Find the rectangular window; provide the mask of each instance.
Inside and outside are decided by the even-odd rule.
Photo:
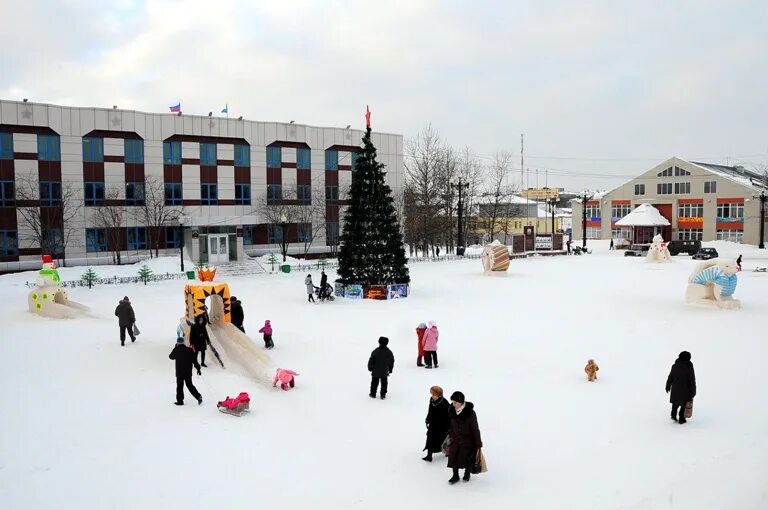
[[[673,174],[673,167],[670,167],[657,174],[658,177],[665,177],[672,176]]]
[[[12,133],[0,132],[0,159],[14,159],[14,152],[13,135]]]
[[[326,244],[329,246],[334,246],[338,244],[339,240],[339,222],[327,222],[326,225]]]
[[[674,183],[674,188],[675,194],[690,194],[690,182],[682,182],[678,183]]]
[[[586,214],[587,220],[598,221],[601,217],[601,210],[599,205],[586,205]]]
[[[677,176],[686,176],[691,175],[689,174],[691,173],[686,170],[679,167],[674,167],[674,175]]]
[[[351,155],[351,167],[352,171],[356,170],[356,169],[358,165],[358,160],[362,158],[362,154],[358,152],[352,152]]]
[[[267,184],[267,204],[274,204],[278,203],[282,201],[282,184]]]
[[[251,184],[235,184],[235,205],[251,205]]]
[[[703,218],[703,204],[680,204],[678,208],[678,218]]]
[[[717,192],[717,181],[705,181],[704,184],[704,193],[711,193],[713,194]]]
[[[107,240],[106,229],[94,228],[86,228],[86,252],[107,252]]]
[[[679,229],[677,235],[678,240],[699,240],[699,241],[703,240],[703,229]]]
[[[181,247],[181,231],[179,227],[171,226],[167,226],[165,230],[165,244],[167,249],[177,249]]]
[[[311,205],[312,188],[311,185],[305,184],[297,185],[297,200],[303,205]]]
[[[163,143],[163,158],[164,164],[182,165],[181,148],[181,141],[168,141]]]
[[[298,226],[298,242],[310,242],[312,239],[312,223],[299,223]]]
[[[338,151],[328,150],[325,153],[325,169],[334,171],[338,170]]]
[[[103,139],[94,137],[83,137],[82,142],[83,162],[104,162],[103,151]]]
[[[243,245],[253,245],[254,233],[254,225],[243,225]]]
[[[200,143],[200,166],[217,166],[217,157],[216,144],[210,143]]]
[[[99,206],[104,205],[105,195],[105,188],[103,182],[84,182],[84,201],[86,206]]]
[[[673,186],[672,183],[657,183],[657,194],[660,195],[668,195],[672,194],[673,190]]]
[[[338,190],[338,186],[326,186],[326,201],[337,201],[339,197]]]
[[[124,139],[124,159],[125,163],[136,163],[134,164],[144,163],[144,140],[128,139]]]
[[[741,203],[723,203],[717,205],[717,221],[739,221],[743,222],[744,218],[744,205]]]
[[[250,167],[250,146],[242,144],[234,144],[234,165],[241,167]]]
[[[587,227],[587,239],[601,239],[601,228],[595,227]]]
[[[739,230],[717,230],[716,235],[716,240],[728,241],[737,243],[741,243],[743,239],[743,231]]]
[[[645,184],[635,184],[634,191],[635,196],[645,195]]]
[[[217,205],[218,201],[217,189],[217,185],[213,184],[203,183],[201,186],[201,201],[202,205]]]
[[[143,182],[131,182],[126,184],[126,205],[133,206],[144,205],[145,195],[145,186]]]
[[[0,256],[14,256],[18,255],[18,234],[16,230],[0,230]]]
[[[281,168],[282,158],[281,151],[281,147],[267,147],[267,168]]]
[[[62,229],[46,229],[41,232],[44,244],[43,249],[43,253],[47,253],[60,254],[64,252],[63,237],[63,233]]]
[[[630,239],[632,234],[631,228],[612,228],[612,239]]]
[[[40,194],[39,192],[41,206],[50,206],[59,205],[62,201],[62,194],[61,183],[56,181],[43,181],[39,183]]]
[[[311,169],[311,153],[310,149],[304,148],[297,148],[297,169],[302,169],[306,170]]]
[[[38,161],[61,161],[60,142],[60,137],[57,135],[38,135],[37,139],[38,153]]]
[[[15,182],[10,180],[6,180],[4,181],[0,181],[0,206],[7,207],[11,207],[15,206]]]
[[[134,226],[136,227],[127,227],[127,246],[128,250],[145,250],[147,247],[147,232],[145,227]]]
[[[268,244],[277,244],[282,242],[282,225],[268,224],[267,227],[267,240]]]
[[[165,204],[171,206],[179,206],[183,205],[182,183],[165,183],[164,187],[165,199]]]
[[[612,221],[617,221],[627,215],[631,212],[631,206],[627,204],[612,204],[611,209],[611,215]]]

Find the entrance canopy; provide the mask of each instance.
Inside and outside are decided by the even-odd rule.
[[[649,204],[642,203],[630,213],[616,222],[615,225],[621,227],[659,227],[670,226],[670,222],[664,217],[661,214],[656,208]]]

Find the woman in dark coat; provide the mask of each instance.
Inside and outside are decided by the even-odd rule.
[[[431,398],[429,402],[428,413],[425,421],[427,428],[427,437],[424,449],[428,453],[422,460],[432,462],[432,454],[440,452],[444,441],[448,434],[450,423],[449,411],[450,405],[447,400],[443,397],[443,389],[438,386],[431,386],[430,391]]]
[[[691,360],[691,354],[687,351],[682,351],[673,365],[669,374],[666,384],[666,392],[670,394],[671,412],[671,419],[676,420],[681,424],[686,423],[685,414],[685,408],[687,403],[693,400],[696,394],[696,385],[694,369]],[[679,418],[678,415],[678,407],[679,409]]]
[[[464,394],[456,390],[451,396],[452,405],[449,409],[450,422],[450,439],[448,467],[453,470],[453,475],[449,481],[450,485],[459,481],[459,468],[465,468],[463,479],[467,483],[470,479],[470,470],[475,462],[482,443],[476,415],[473,404],[465,401]]]
[[[206,327],[206,319],[202,314],[196,317],[194,322],[190,329],[190,345],[194,348],[195,352],[199,352],[201,356],[201,366],[206,367],[205,360],[205,353],[209,339]]]

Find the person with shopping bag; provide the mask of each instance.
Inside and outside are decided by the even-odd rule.
[[[471,472],[476,469],[476,465],[481,456],[482,441],[473,402],[465,402],[465,395],[459,391],[455,391],[451,396],[451,405],[449,412],[451,424],[449,433],[448,460],[448,466],[452,471],[452,476],[448,483],[452,485],[459,481],[459,469],[464,469],[463,481],[468,482],[471,477]]]
[[[115,316],[118,317],[120,332],[120,336],[121,346],[125,346],[125,338],[126,330],[132,342],[135,342],[138,329],[135,325],[136,320],[134,311],[129,299],[126,295],[119,303],[114,312]]]
[[[691,359],[691,353],[683,350],[671,368],[666,384],[666,392],[670,394],[671,412],[671,419],[683,424],[687,422],[686,418],[692,416],[692,403],[693,399],[696,395],[696,385],[694,368]]]

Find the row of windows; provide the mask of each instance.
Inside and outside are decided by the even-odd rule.
[[[675,167],[670,167],[661,172],[657,174],[658,177],[673,176],[687,176],[691,175],[690,172],[680,167],[674,166]]]
[[[58,135],[37,135],[37,152],[38,160],[43,161],[61,161],[60,138]],[[14,154],[13,133],[0,133],[0,159],[14,159]]]
[[[611,215],[612,219],[619,219],[624,217],[631,212],[631,205],[627,204],[617,205],[612,203],[611,211]]]
[[[703,229],[678,229],[677,236],[678,240],[696,240],[703,241]]]
[[[743,230],[727,229],[718,229],[716,232],[716,240],[730,241],[734,242],[741,243],[743,239]],[[703,229],[679,229],[676,237],[680,240],[696,240],[703,241]]]
[[[587,205],[586,208],[586,216],[588,219],[593,218],[599,218],[601,217],[601,213],[600,206],[598,205]]]
[[[668,195],[675,194],[691,194],[691,182],[682,182],[680,183],[667,183],[657,183],[657,195]],[[717,193],[717,181],[704,181],[704,193],[709,194]],[[634,184],[634,196],[640,196],[645,195],[646,191],[645,184]]]
[[[612,239],[631,239],[632,231],[630,228],[613,228],[612,231]]]
[[[736,220],[743,221],[744,217],[744,203],[725,203],[717,205],[717,219]]]
[[[108,237],[107,230],[102,228],[86,228],[86,252],[92,253],[105,252],[108,250]],[[127,250],[144,250],[148,248],[148,231],[146,227],[133,226],[135,227],[127,227],[126,232]],[[173,227],[165,227],[165,246],[169,249],[178,248],[180,245],[180,229]]]
[[[716,240],[729,241],[739,243],[743,242],[743,231],[739,230],[717,230],[716,235]]]
[[[704,215],[703,208],[703,204],[680,204],[678,207],[678,218],[702,218]]]

